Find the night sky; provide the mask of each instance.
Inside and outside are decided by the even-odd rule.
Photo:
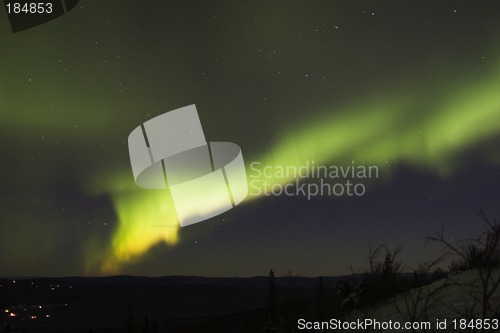
[[[13,34],[5,13],[0,13],[0,150],[1,154],[0,203],[0,276],[47,276],[124,274],[156,276],[167,275],[240,276],[266,275],[271,267],[276,273],[309,276],[346,274],[364,264],[368,246],[385,242],[391,247],[402,246],[401,257],[409,270],[441,253],[439,245],[426,243],[426,237],[443,228],[450,241],[477,235],[482,229],[477,213],[482,207],[490,218],[500,218],[500,6],[497,2],[449,1],[125,1],[118,2],[82,0],[77,7],[57,20]],[[127,135],[144,121],[171,110],[195,103],[208,141],[232,141],[241,147],[249,178],[252,174],[251,163],[300,167],[312,159],[319,165],[377,165],[380,177],[363,180],[367,192],[362,196],[319,197],[250,195],[245,202],[218,217],[180,229],[167,191],[142,190],[134,183],[127,144]],[[284,186],[291,178],[272,181]]]

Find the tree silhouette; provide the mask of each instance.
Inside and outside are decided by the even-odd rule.
[[[134,312],[132,303],[129,303],[128,309],[128,313],[126,325],[126,332],[129,333],[133,333],[135,332],[134,323]]]
[[[384,243],[372,249],[370,245],[368,255],[369,269],[366,271],[363,282],[359,286],[359,293],[360,305],[370,305],[388,298],[396,294],[405,290],[405,286],[401,276],[402,264],[397,258],[401,250],[400,247],[391,250]],[[378,260],[382,251],[385,251],[384,257],[383,261]]]
[[[429,237],[430,240],[440,243],[444,246],[444,253],[443,257],[452,257],[453,259],[450,269],[458,269],[462,270],[471,269],[477,271],[478,277],[476,285],[469,293],[474,301],[470,308],[472,314],[475,307],[479,305],[481,319],[496,317],[500,316],[500,310],[493,306],[495,296],[500,288],[500,276],[499,272],[500,260],[500,224],[496,221],[490,221],[482,209],[478,214],[483,223],[484,231],[478,238],[463,240],[453,243],[449,242],[446,238],[442,229],[435,237]]]
[[[322,277],[319,277],[318,280],[319,284],[316,297],[316,303],[317,317],[319,321],[324,321],[327,319],[329,310],[328,298],[327,291],[325,287],[324,282]]]
[[[268,333],[277,331],[276,326],[277,321],[276,320],[276,290],[275,277],[272,268],[269,273],[268,282],[268,293],[267,316],[267,320],[264,332]]]

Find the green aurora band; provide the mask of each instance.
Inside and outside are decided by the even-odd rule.
[[[414,107],[431,104],[416,100],[414,95],[394,93],[391,100],[382,100],[372,97],[314,119],[309,123],[288,131],[263,155],[246,161],[247,168],[253,161],[259,161],[263,165],[275,165],[300,167],[313,160],[318,165],[331,162],[348,164],[355,160],[357,164],[385,166],[385,176],[390,176],[390,166],[405,164],[433,172],[442,177],[447,177],[460,169],[459,158],[462,152],[475,148],[484,141],[497,138],[500,128],[500,75],[497,71],[475,83],[452,89],[442,94],[437,101],[433,99],[432,106],[424,110]],[[113,180],[107,179],[100,185],[112,193],[114,204],[120,221],[106,256],[102,257],[102,252],[88,251],[88,269],[92,271],[97,266],[105,273],[116,272],[126,263],[137,260],[153,246],[161,242],[174,246],[178,240],[179,229],[173,206],[166,193],[137,189],[131,180],[131,172],[124,172]],[[489,156],[491,163],[500,164],[497,151],[480,151]],[[289,178],[265,179],[270,183],[284,184],[294,180]],[[166,224],[167,228],[151,228],[150,224]],[[112,190],[125,185],[130,185],[118,193]],[[249,196],[247,200],[259,198]]]

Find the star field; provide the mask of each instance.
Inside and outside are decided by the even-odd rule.
[[[499,218],[500,182],[500,94],[499,6],[494,3],[381,1],[286,3],[223,1],[215,3],[140,1],[114,4],[82,0],[71,12],[51,22],[14,34],[9,29],[6,15],[0,15],[0,118],[2,165],[0,212],[0,276],[47,276],[111,274],[237,276],[265,275],[270,269],[312,276],[348,274],[351,266],[362,265],[369,242],[403,246],[402,257],[409,266],[436,256],[441,249],[425,244],[425,238],[443,227],[454,240],[469,237],[481,230],[475,214],[482,207],[491,218]],[[240,144],[247,167],[255,160],[268,165],[302,166],[307,160],[336,165],[355,163],[379,166],[381,177],[367,183],[367,195],[354,198],[249,197],[245,204],[208,221],[180,230],[166,193],[142,190],[133,181],[126,142],[129,132],[143,122],[165,112],[196,103],[206,137]],[[275,180],[283,185],[292,179]]]

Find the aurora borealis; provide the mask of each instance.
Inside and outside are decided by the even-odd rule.
[[[109,4],[82,0],[77,8],[52,22],[15,34],[9,30],[6,15],[0,15],[0,117],[2,165],[0,216],[0,276],[129,274],[160,275],[250,276],[266,274],[269,269],[305,275],[335,275],[348,273],[351,266],[362,265],[368,242],[403,246],[402,256],[409,266],[433,257],[440,250],[425,244],[425,237],[442,228],[455,240],[479,231],[475,212],[482,208],[493,218],[499,218],[500,182],[500,23],[496,17],[500,7],[493,2],[478,4],[462,1],[419,2],[359,1],[351,3],[332,1],[285,3],[220,1],[216,4],[185,2],[126,1],[118,7]],[[219,216],[190,227],[180,228],[166,192],[140,189],[133,181],[126,141],[131,130],[157,114],[195,103],[207,138],[239,144],[250,176],[249,164],[299,166],[313,160],[319,165],[377,165],[381,175],[366,183],[366,194],[356,198],[249,197],[243,204]],[[293,179],[280,178],[272,181],[284,184]]]

